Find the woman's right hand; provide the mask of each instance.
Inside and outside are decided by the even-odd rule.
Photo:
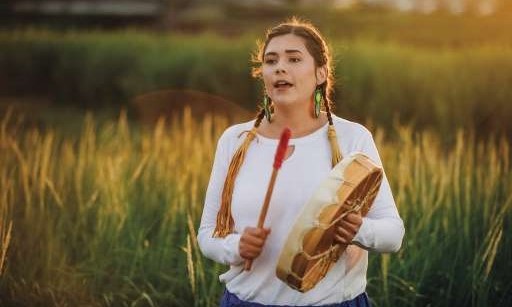
[[[261,253],[267,237],[270,233],[270,229],[262,228],[250,227],[246,227],[243,232],[240,239],[239,248],[239,253],[242,258],[251,260],[257,258]]]

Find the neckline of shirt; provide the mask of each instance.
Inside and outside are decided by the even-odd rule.
[[[323,136],[327,137],[327,131],[329,123],[328,122],[316,130],[307,135],[296,138],[292,137],[289,141],[289,145],[295,145],[308,143],[317,140]],[[257,142],[265,144],[277,145],[279,143],[279,139],[276,139],[263,136],[257,132],[256,137]]]

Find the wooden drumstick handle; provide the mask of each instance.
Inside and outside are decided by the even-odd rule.
[[[258,228],[262,228],[263,227],[266,216],[269,206],[271,196],[275,182],[276,177],[278,172],[276,169],[273,169],[272,175],[269,184],[266,194],[264,202],[262,207],[260,213],[257,226]],[[252,260],[247,259],[245,262],[245,270],[249,271],[251,269],[252,261]]]
[[[271,178],[268,186],[263,205],[261,209],[258,221],[257,228],[263,228],[264,223],[268,210],[271,197],[275,183],[276,178],[279,170],[282,164],[288,145],[289,140],[291,136],[291,132],[289,128],[285,128],[282,133],[280,139],[279,144],[276,151]],[[252,259],[246,259],[244,268],[247,272],[251,269],[252,263]]]

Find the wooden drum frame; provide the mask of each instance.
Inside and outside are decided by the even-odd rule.
[[[301,292],[305,292],[311,289],[323,278],[345,250],[347,246],[334,243],[335,224],[350,212],[361,212],[362,216],[366,216],[378,193],[383,176],[382,168],[377,165],[365,155],[361,153],[355,153],[345,158],[332,169],[328,177],[314,193],[312,197],[305,206],[292,228],[281,252],[276,271],[277,277],[293,288]]]

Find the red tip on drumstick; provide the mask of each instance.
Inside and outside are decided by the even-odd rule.
[[[280,139],[278,147],[276,151],[274,163],[273,165],[274,169],[278,169],[281,167],[288,145],[291,135],[291,131],[289,128],[285,128],[282,133]]]

